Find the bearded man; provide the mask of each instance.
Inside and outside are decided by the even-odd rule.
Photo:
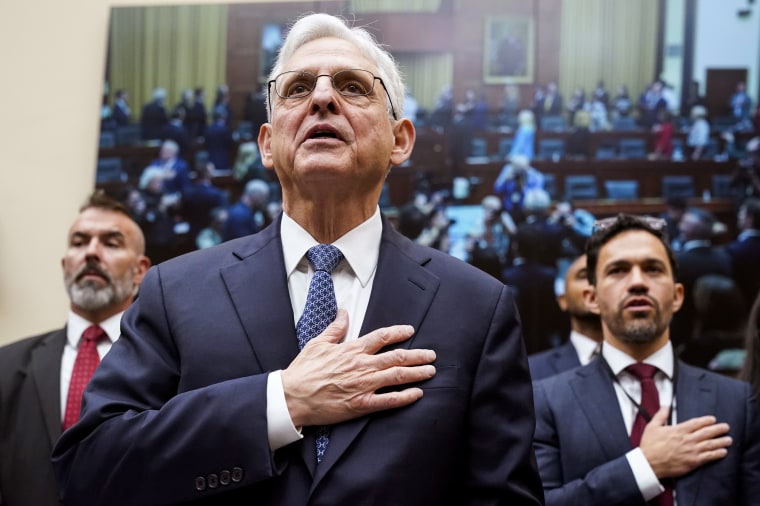
[[[588,287],[584,289],[585,305],[602,319],[603,344],[600,357],[587,365],[534,383],[537,424],[533,443],[548,505],[661,505],[756,504],[760,488],[760,436],[756,402],[748,384],[683,364],[674,357],[669,328],[671,317],[681,307],[684,297],[683,286],[677,282],[677,263],[664,232],[665,220],[623,214],[597,222],[586,247]]]
[[[0,504],[10,506],[51,506],[60,504],[50,458],[54,443],[65,429],[78,418],[83,389],[89,379],[86,373],[87,366],[94,369],[120,334],[120,320],[123,312],[131,303],[151,261],[144,255],[145,243],[142,231],[123,205],[100,192],[95,192],[82,207],[68,234],[68,244],[61,262],[66,290],[70,300],[70,310],[65,328],[18,341],[0,348]]]

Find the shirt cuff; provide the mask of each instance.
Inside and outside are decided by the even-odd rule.
[[[647,502],[661,494],[665,489],[661,484],[654,471],[644,455],[641,449],[637,447],[625,454],[626,458],[633,473],[638,487],[645,501]]]
[[[281,380],[281,370],[272,372],[268,375],[267,384],[267,407],[266,411],[267,423],[267,431],[270,448],[273,452],[285,446],[303,438],[300,430],[295,428],[289,413]]]

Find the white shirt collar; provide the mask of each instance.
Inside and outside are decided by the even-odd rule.
[[[621,350],[615,347],[606,340],[602,348],[602,354],[616,377],[630,365],[636,363],[635,359],[631,357]],[[668,339],[667,343],[654,353],[641,362],[655,366],[669,378],[673,379],[674,364],[672,344]]]
[[[85,329],[93,324],[72,311],[69,311],[67,327],[67,339],[69,346],[75,349],[77,348],[82,335]],[[106,319],[98,324],[107,334],[110,341],[114,343],[120,335],[120,323],[123,312],[120,312]]]
[[[373,215],[367,220],[342,236],[333,243],[343,254],[345,259],[362,286],[366,286],[377,266],[382,230],[382,223],[379,206]],[[304,258],[308,249],[318,243],[309,233],[283,211],[281,226],[281,237],[283,248],[285,266],[288,278],[297,268],[308,269],[308,261]]]
[[[580,361],[581,365],[585,365],[589,363],[594,356],[594,354],[598,349],[599,343],[588,337],[576,331],[571,331],[570,340],[575,349]]]

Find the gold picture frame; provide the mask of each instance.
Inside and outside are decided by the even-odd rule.
[[[488,84],[524,83],[532,83],[534,78],[534,27],[533,20],[528,18],[503,17],[490,17],[486,18],[483,65],[484,82]]]

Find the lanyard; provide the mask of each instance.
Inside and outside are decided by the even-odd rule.
[[[604,367],[613,382],[617,384],[623,392],[647,423],[649,423],[654,413],[650,414],[632,397],[620,383],[619,379],[614,373],[611,367],[604,357],[602,353],[600,352],[598,359],[601,360]],[[673,419],[673,409],[675,404],[678,369],[678,361],[674,358],[674,369],[672,381],[672,394],[668,418],[667,425],[672,425]]]

